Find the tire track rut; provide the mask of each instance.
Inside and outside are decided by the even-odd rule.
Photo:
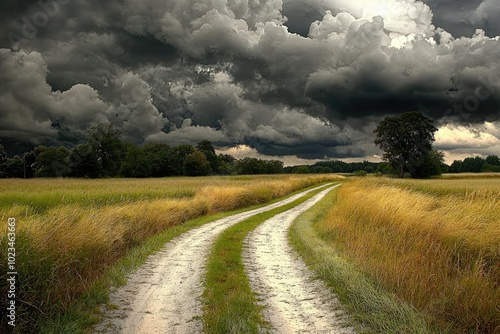
[[[288,230],[295,219],[302,213],[313,206],[335,187],[331,187],[319,193],[305,202],[287,211],[277,215],[267,220],[249,234],[245,241],[243,256],[246,273],[249,279],[252,290],[259,295],[259,303],[266,308],[263,312],[266,319],[271,325],[270,332],[275,333],[318,333],[353,334],[354,330],[347,326],[346,316],[341,310],[340,304],[334,295],[332,295],[324,283],[314,277],[305,264],[292,249],[288,240]]]

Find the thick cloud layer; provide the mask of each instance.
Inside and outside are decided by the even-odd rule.
[[[113,80],[107,89],[111,91],[112,101],[104,101],[105,92],[101,95],[91,86],[84,84],[77,84],[65,91],[53,91],[46,81],[47,77],[47,66],[41,54],[35,51],[28,53],[23,51],[13,52],[3,48],[0,52],[0,81],[3,85],[0,95],[0,137],[4,137],[37,144],[60,141],[67,141],[72,144],[84,138],[87,130],[90,126],[103,122],[111,122],[120,128],[127,139],[134,141],[145,136],[160,132],[164,124],[163,117],[152,103],[149,85],[136,75],[129,73],[124,73]]]
[[[485,30],[488,36],[492,37],[500,35],[500,22],[497,20],[500,15],[500,3],[494,0],[424,0],[432,9],[434,13],[435,21],[436,26],[442,27],[457,37],[464,36],[470,36],[474,34],[475,30],[479,28]]]
[[[340,158],[376,158],[379,153],[373,145],[373,129],[384,116],[419,110],[434,118],[443,131],[440,144],[445,150],[465,149],[456,138],[461,133],[489,153],[499,148],[484,138],[498,138],[500,110],[500,43],[496,1],[464,2],[464,6],[452,10],[448,1],[382,0],[275,0],[271,1],[237,0],[164,0],[82,1],[72,0],[8,1],[0,4],[0,136],[5,144],[73,144],[82,140],[88,127],[101,122],[111,122],[122,131],[126,140],[139,144],[147,140],[163,141],[171,144],[192,143],[207,139],[225,148],[243,145],[269,156],[294,156],[307,159]],[[485,136],[469,137],[479,127]]]

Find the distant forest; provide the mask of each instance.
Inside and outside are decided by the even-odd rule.
[[[99,124],[89,130],[86,142],[69,149],[63,146],[57,147],[38,146],[31,151],[19,156],[8,157],[2,145],[0,143],[0,178],[66,177],[85,178],[124,177],[140,178],[155,177],[183,176],[232,175],[297,173],[298,174],[319,173],[354,173],[358,175],[365,175],[370,173],[397,174],[388,162],[376,163],[366,161],[350,163],[337,160],[320,162],[311,165],[284,167],[282,161],[251,158],[237,159],[230,155],[222,154],[217,155],[211,142],[204,140],[194,146],[186,144],[173,147],[163,143],[147,143],[142,146],[138,146],[122,141],[120,132],[110,124]],[[442,172],[456,173],[471,172],[500,172],[500,159],[493,154],[485,159],[478,157],[467,158],[462,161],[455,161],[449,166],[443,166]]]

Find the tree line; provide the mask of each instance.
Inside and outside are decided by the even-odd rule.
[[[211,142],[204,140],[200,142],[195,146],[185,144],[174,147],[163,143],[148,142],[141,147],[122,141],[120,131],[110,124],[99,124],[88,131],[86,142],[69,149],[63,146],[55,147],[37,146],[33,150],[22,155],[8,158],[3,146],[0,144],[0,178],[65,177],[88,178],[123,177],[143,178],[150,177],[224,175],[243,174],[276,174],[284,172],[282,161],[272,160],[268,161],[254,158],[247,158],[239,160],[230,155],[222,154],[217,155]]]
[[[303,174],[316,173],[352,173],[365,174],[362,172],[369,173],[376,173],[381,163],[369,162],[370,161],[356,162],[348,163],[343,161],[337,160],[332,160],[330,161],[324,161],[318,162],[312,165],[308,165],[296,166],[285,167],[284,172],[287,173]]]
[[[467,172],[472,173],[489,172],[500,173],[500,158],[495,155],[491,155],[484,159],[478,156],[465,158],[464,160],[454,160],[452,164],[450,165],[449,170],[450,173],[465,173]]]
[[[100,124],[89,129],[86,142],[69,149],[63,146],[55,147],[38,146],[20,156],[9,157],[0,143],[0,178],[66,177],[85,178],[123,177],[142,178],[151,177],[268,174],[295,173],[299,174],[320,173],[352,173],[359,175],[374,173],[403,177],[424,178],[443,173],[482,172],[500,172],[500,159],[493,154],[485,159],[478,157],[466,158],[462,161],[456,160],[448,167],[444,162],[444,154],[431,147],[436,129],[431,120],[419,113],[407,113],[396,117],[386,117],[377,127],[375,144],[384,151],[383,162],[377,163],[367,161],[348,163],[338,160],[318,162],[312,165],[284,167],[282,161],[251,158],[237,159],[230,155],[216,153],[211,142],[205,139],[194,146],[186,144],[173,146],[163,143],[149,142],[141,146],[136,146],[122,140],[120,131],[110,124]]]

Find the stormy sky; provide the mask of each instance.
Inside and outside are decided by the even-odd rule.
[[[40,144],[72,146],[83,141],[88,128],[102,122],[110,122],[120,129],[125,140],[139,145],[149,140],[176,145],[184,143],[195,144],[204,139],[212,141],[219,152],[232,154],[239,158],[247,156],[280,159],[289,164],[306,163],[324,159],[366,160],[379,161],[381,152],[373,145],[373,130],[384,117],[418,110],[433,118],[439,129],[435,146],[446,152],[447,161],[473,155],[500,154],[500,36],[500,2],[495,0],[197,0],[1,0],[0,9],[0,141],[12,154]]]

